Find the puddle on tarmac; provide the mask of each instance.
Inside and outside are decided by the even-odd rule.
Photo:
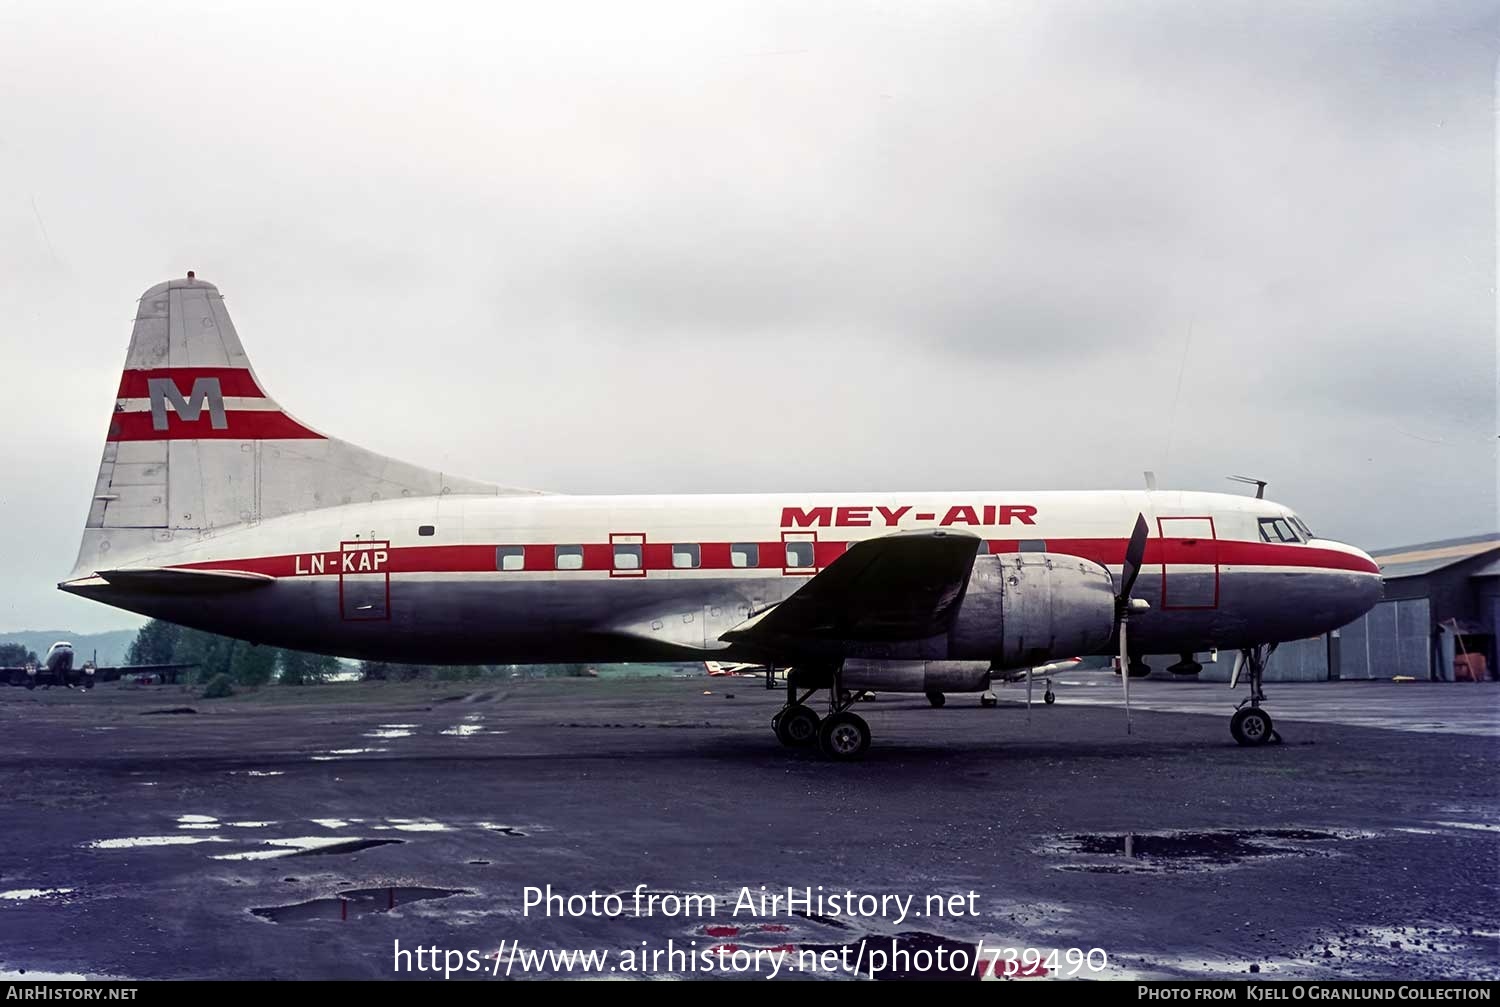
[[[380,739],[388,739],[410,737],[417,725],[413,724],[382,724],[375,730],[364,733],[364,737]]]
[[[527,832],[517,827],[498,823],[486,822],[478,822],[477,825],[486,830],[499,833],[508,837],[515,838],[524,838],[528,836]]]
[[[0,891],[0,900],[12,900],[21,901],[69,894],[73,892],[73,888],[37,888],[33,889],[18,889],[6,891]]]
[[[229,842],[223,836],[168,835],[166,836],[145,836],[98,840],[85,844],[86,848],[99,849],[123,849],[128,848],[195,844],[213,842]]]
[[[1075,834],[1062,836],[1044,852],[1048,855],[1067,855],[1084,862],[1054,865],[1057,869],[1101,873],[1202,870],[1231,865],[1252,859],[1316,854],[1328,851],[1336,841],[1362,837],[1355,833],[1290,828],[1284,829],[1188,831],[1121,834]]]
[[[468,893],[463,890],[456,890],[412,886],[402,887],[349,890],[341,892],[335,897],[319,899],[283,906],[251,908],[252,914],[275,923],[291,923],[321,920],[340,920],[389,911],[416,902],[445,898]]]
[[[389,752],[389,748],[381,747],[366,747],[364,748],[351,748],[330,750],[324,754],[310,756],[312,761],[336,761],[346,756],[364,754],[375,754]]]
[[[223,860],[257,860],[292,857],[337,855],[350,854],[377,847],[406,842],[399,839],[350,839],[339,837],[296,837],[268,840],[261,844],[262,848],[242,852],[216,855],[212,859]]]

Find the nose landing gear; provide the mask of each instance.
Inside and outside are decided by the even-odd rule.
[[[1231,734],[1239,745],[1250,747],[1257,747],[1274,741],[1280,743],[1281,737],[1275,730],[1271,716],[1260,706],[1265,698],[1262,686],[1264,670],[1277,644],[1269,644],[1242,649],[1231,677],[1230,687],[1235,689],[1242,668],[1248,671],[1250,695],[1238,704],[1230,723]]]

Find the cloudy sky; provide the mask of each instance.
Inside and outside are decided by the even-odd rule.
[[[191,268],[220,286],[261,378],[288,409],[313,426],[387,453],[497,482],[575,492],[1136,487],[1150,468],[1168,488],[1231,489],[1226,473],[1260,475],[1321,533],[1378,548],[1497,528],[1495,90],[1500,8],[1488,3],[748,2],[482,4],[90,4],[12,0],[0,7],[0,361],[0,627],[99,630],[139,620],[54,590],[73,562],[139,292]]]

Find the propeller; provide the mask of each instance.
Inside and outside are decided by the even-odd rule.
[[[1141,568],[1150,527],[1144,515],[1139,513],[1128,544],[1122,569],[1120,590],[1116,600],[1116,617],[1119,641],[1119,662],[1127,724],[1127,734],[1132,732],[1132,722],[1129,691],[1130,677],[1127,632],[1130,610],[1132,606],[1131,594]]]
[[[1031,724],[1032,691],[1033,687],[1033,668],[1028,665],[1026,674],[1027,690],[1027,723]]]

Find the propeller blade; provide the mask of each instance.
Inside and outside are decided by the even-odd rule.
[[[1238,680],[1243,669],[1245,658],[1245,650],[1237,651],[1230,678],[1229,686],[1233,691],[1237,686]]]
[[[1031,721],[1032,696],[1033,682],[1033,669],[1028,666],[1027,671],[1027,720],[1029,725]]]
[[[1120,652],[1120,666],[1127,726],[1127,735],[1133,733],[1129,689],[1130,674],[1127,641],[1127,631],[1128,619],[1122,618],[1119,624]]]
[[[1121,588],[1119,597],[1122,608],[1127,605],[1134,585],[1139,574],[1145,552],[1146,542],[1149,532],[1149,526],[1143,514],[1139,514],[1127,547],[1122,572]]]

